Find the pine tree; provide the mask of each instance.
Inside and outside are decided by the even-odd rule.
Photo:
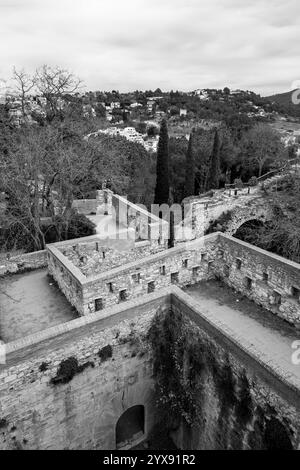
[[[218,131],[215,132],[215,133],[212,153],[209,172],[208,176],[207,187],[208,190],[213,189],[218,189],[219,187],[220,171],[220,145]]]
[[[185,175],[185,182],[184,197],[188,197],[194,195],[195,187],[195,160],[193,144],[193,137],[191,133],[189,140],[189,143],[187,152],[186,156]]]
[[[157,157],[157,161],[156,176],[157,174],[156,182],[154,204],[161,204],[168,203],[169,199],[169,140],[168,133],[167,124],[166,120],[163,120],[161,126],[159,139],[158,146]]]

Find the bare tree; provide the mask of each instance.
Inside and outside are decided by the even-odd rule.
[[[258,176],[261,177],[263,169],[266,164],[270,164],[278,162],[281,159],[285,159],[286,155],[284,151],[284,147],[281,141],[280,136],[277,132],[268,125],[260,122],[247,132],[243,138],[242,145],[245,162],[250,168],[254,166],[258,166]]]
[[[74,195],[82,181],[90,174],[96,150],[79,136],[73,134],[68,127],[52,125],[42,127],[27,127],[20,130],[14,146],[8,156],[0,156],[0,188],[6,193],[8,202],[5,213],[0,215],[0,225],[6,230],[6,239],[4,245],[4,249],[22,248],[28,250],[39,250],[45,248],[45,237],[43,229],[43,217],[50,217],[53,223],[57,224],[57,233],[60,240],[66,237],[74,213],[72,207]],[[58,223],[58,219],[64,222]]]
[[[26,115],[25,106],[26,106],[26,102],[29,92],[34,88],[35,84],[35,78],[27,74],[24,69],[18,70],[15,67],[13,70],[13,79],[15,83],[16,90],[20,96],[21,102],[22,111],[23,119]]]
[[[62,99],[64,95],[73,93],[79,89],[82,83],[80,79],[70,72],[58,67],[53,68],[49,66],[45,65],[36,71],[36,85],[39,92],[47,101],[48,114],[48,119],[51,120],[57,115],[61,114],[62,108]]]

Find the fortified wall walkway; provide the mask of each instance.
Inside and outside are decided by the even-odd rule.
[[[250,352],[254,353],[258,361],[278,374],[294,387],[300,390],[300,365],[294,365],[292,361],[292,355],[295,351],[292,347],[293,341],[300,341],[300,332],[272,314],[226,286],[218,281],[208,281],[186,288],[185,293],[194,300],[201,312],[201,316],[207,320],[223,333],[228,335],[235,340]]]

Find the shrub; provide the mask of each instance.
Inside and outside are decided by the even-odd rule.
[[[1,420],[0,418],[0,429],[6,427],[8,424],[7,420],[2,418]]]
[[[46,371],[47,370],[49,366],[48,367],[48,363],[44,362],[39,366],[39,371],[42,372]]]
[[[61,384],[65,384],[71,381],[75,375],[83,371],[88,367],[94,367],[94,363],[91,362],[87,362],[79,367],[78,361],[75,357],[71,357],[61,362],[57,372],[56,376],[51,379],[50,383],[54,385]]]
[[[256,176],[252,176],[249,181],[248,183],[250,187],[251,185],[252,187],[257,186],[258,182],[258,178]]]
[[[85,215],[72,212],[70,219],[67,221],[64,217],[59,215],[54,218],[52,224],[47,227],[44,232],[46,243],[53,243],[59,241],[78,238],[89,236],[95,234],[95,226]]]
[[[108,345],[99,350],[98,355],[102,362],[103,362],[111,358],[113,353],[113,350],[111,345]]]
[[[235,187],[241,189],[243,187],[243,183],[241,179],[240,178],[236,178],[234,181],[234,183]]]

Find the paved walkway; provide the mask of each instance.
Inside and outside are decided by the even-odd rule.
[[[64,296],[48,276],[47,270],[43,269],[22,274],[18,274],[5,277],[1,282],[0,287],[0,338],[5,342],[9,342],[74,319],[77,315],[72,307]]]
[[[292,347],[292,343],[300,339],[300,333],[270,312],[257,306],[252,302],[229,289],[220,283],[215,281],[202,283],[186,289],[186,293],[196,300],[203,315],[207,319],[225,332],[229,333],[241,343],[250,348],[257,354],[258,353],[262,360],[276,370],[287,379],[300,389],[300,365],[294,365],[292,362],[292,355],[295,351]]]

